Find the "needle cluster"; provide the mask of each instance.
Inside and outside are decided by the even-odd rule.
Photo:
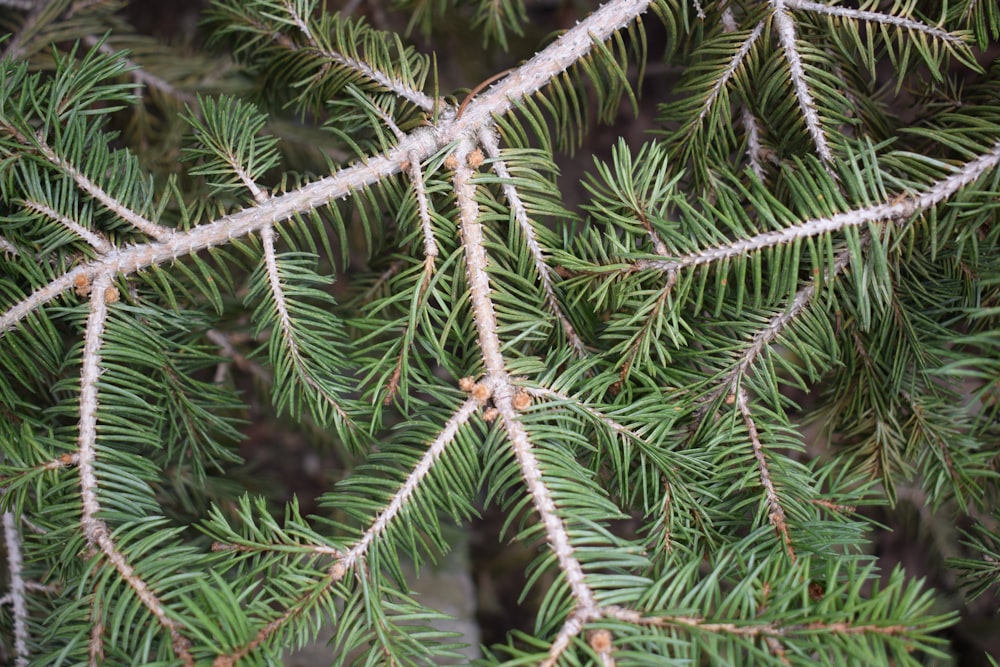
[[[872,556],[872,506],[914,502],[939,523],[964,516],[974,527],[951,564],[970,601],[1000,583],[997,496],[1000,383],[1000,8],[979,0],[842,3],[830,0],[612,0],[583,13],[519,64],[442,95],[438,68],[449,54],[422,52],[444,22],[464,23],[492,53],[531,40],[534,6],[518,0],[396,2],[423,39],[392,31],[377,3],[306,0],[214,0],[204,18],[204,53],[137,36],[109,1],[41,0],[0,6],[0,307],[0,425],[4,592],[0,607],[3,657],[12,665],[268,665],[332,627],[330,663],[424,665],[461,661],[461,638],[440,629],[441,613],[417,600],[405,573],[449,552],[453,530],[493,506],[508,516],[503,535],[535,550],[526,575],[538,622],[484,652],[484,664],[639,666],[676,664],[917,665],[949,656],[943,634],[958,614],[917,577]],[[305,515],[296,501],[275,508],[240,470],[244,425],[264,413],[346,461]],[[602,122],[655,105],[655,122],[642,142],[617,141],[584,174],[582,204],[564,193],[557,163]]]

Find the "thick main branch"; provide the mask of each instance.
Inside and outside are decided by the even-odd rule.
[[[520,101],[542,89],[561,73],[590,52],[595,44],[604,41],[648,8],[649,0],[622,0],[604,5],[553,43],[474,100],[460,117],[445,117],[435,126],[416,129],[384,155],[376,156],[291,192],[184,232],[176,232],[161,241],[128,247],[99,260],[82,265],[45,285],[5,312],[0,319],[0,332],[10,329],[31,312],[71,288],[77,279],[91,280],[99,274],[112,273],[129,274],[147,267],[168,262],[258,231],[265,226],[284,221],[366,188],[398,172],[415,157],[421,162],[448,144],[492,124],[494,114],[503,115]]]

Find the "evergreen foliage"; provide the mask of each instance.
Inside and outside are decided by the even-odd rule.
[[[209,37],[204,53],[137,36],[110,1],[0,1],[0,245],[0,414],[6,590],[0,615],[5,654],[13,665],[268,665],[332,626],[331,663],[429,665],[460,659],[460,639],[433,625],[442,615],[413,596],[404,562],[426,567],[451,549],[450,529],[497,505],[508,518],[503,536],[537,549],[525,576],[540,603],[535,629],[485,650],[484,663],[516,665],[816,664],[917,665],[948,660],[943,633],[958,616],[927,584],[899,568],[883,571],[869,546],[876,524],[863,508],[915,497],[938,517],[974,519],[953,565],[966,579],[970,598],[991,592],[1000,581],[997,503],[1000,280],[1000,11],[993,1],[610,0],[485,84],[443,96],[438,57],[416,48],[449,21],[495,51],[529,40],[532,2],[400,0],[414,35],[396,34],[314,0],[215,0],[202,26]],[[305,517],[296,501],[277,509],[240,474],[239,448],[251,396],[317,444],[335,447],[347,469]],[[657,102],[656,130],[642,143],[616,142],[582,180],[588,198],[579,207],[560,190],[558,152],[577,150],[592,126],[640,105]],[[680,74],[674,88],[647,85],[647,70],[667,64]]]

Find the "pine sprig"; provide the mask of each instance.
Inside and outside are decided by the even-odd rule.
[[[535,626],[484,658],[508,664],[815,663],[915,664],[945,656],[940,632],[956,619],[928,589],[898,569],[883,578],[867,549],[873,524],[858,507],[892,503],[906,488],[926,499],[928,517],[981,512],[996,474],[997,193],[1000,175],[995,69],[978,64],[999,33],[993,9],[963,2],[945,12],[919,1],[856,9],[805,0],[608,2],[515,67],[488,78],[460,101],[439,94],[437,65],[381,22],[332,13],[315,0],[217,0],[209,24],[216,48],[229,47],[252,86],[210,85],[202,66],[168,67],[161,46],[131,37],[104,4],[54,1],[3,19],[13,30],[0,69],[0,360],[0,432],[6,578],[4,627],[13,664],[258,664],[278,662],[330,626],[338,660],[426,665],[462,659],[441,615],[413,596],[410,581],[454,547],[450,529],[495,504],[505,516],[503,536],[533,547],[524,594],[538,600]],[[317,499],[316,515],[212,486],[239,461],[235,445],[249,401],[309,433],[322,432],[358,461]],[[577,208],[559,179],[558,148],[578,149],[593,117],[606,122],[639,104],[651,48],[647,12],[663,21],[670,62],[684,69],[673,99],[647,86],[661,106],[657,141],[618,145],[585,176],[586,201]],[[486,2],[468,10],[485,43],[509,47],[538,9],[518,2]],[[969,592],[978,596],[996,581],[989,528],[974,528],[958,568],[986,580]],[[414,23],[434,24],[450,2],[412,6]],[[898,111],[901,90],[919,89],[923,109]],[[240,399],[242,367],[262,384]],[[289,150],[295,136],[311,136],[312,151]]]

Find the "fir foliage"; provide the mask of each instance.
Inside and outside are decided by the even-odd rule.
[[[437,628],[443,614],[418,600],[409,581],[453,548],[453,531],[494,505],[507,517],[502,536],[534,549],[523,596],[538,600],[536,626],[484,651],[483,664],[577,665],[756,664],[942,665],[957,610],[912,572],[881,567],[870,546],[879,526],[868,508],[914,498],[940,522],[972,521],[950,556],[969,600],[995,593],[1000,579],[997,512],[1000,277],[1000,11],[994,1],[610,0],[534,47],[538,54],[451,95],[441,94],[440,54],[421,51],[447,22],[502,53],[532,38],[532,2],[414,0],[392,5],[418,37],[385,29],[380,11],[367,19],[314,0],[215,0],[204,16],[205,50],[138,36],[112,2],[0,1],[0,265],[0,435],[4,538],[3,654],[11,665],[267,665],[332,628],[330,663],[428,665],[461,660],[461,638]],[[345,465],[306,516],[296,499],[278,507],[241,472],[239,443],[248,419],[264,411],[318,446],[332,443]],[[640,143],[619,139],[588,167],[579,204],[563,191],[557,162],[580,148],[594,124],[657,104],[654,130]],[[649,70],[677,71],[676,86],[650,85]]]

